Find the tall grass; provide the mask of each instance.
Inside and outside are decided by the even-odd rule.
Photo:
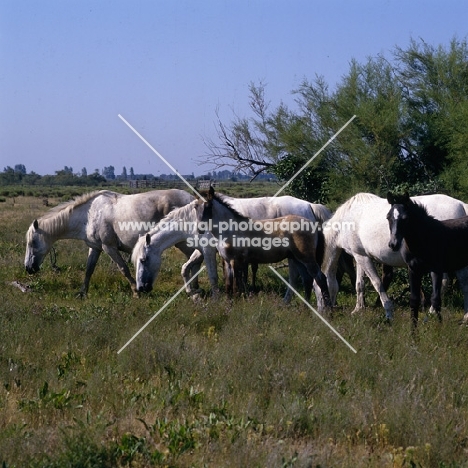
[[[2,305],[0,317],[0,461],[6,467],[145,467],[157,466],[192,467],[407,467],[467,467],[468,433],[467,329],[459,325],[463,310],[454,307],[452,296],[447,297],[443,323],[421,320],[417,339],[411,337],[407,307],[398,308],[393,326],[382,323],[382,310],[370,308],[358,316],[350,317],[354,299],[346,284],[331,324],[359,351],[355,355],[298,300],[286,307],[282,302],[283,284],[266,268],[260,269],[260,293],[247,298],[208,298],[196,304],[181,295],[120,354],[116,353],[182,284],[179,269],[184,260],[177,251],[167,251],[161,276],[152,294],[133,300],[128,283],[103,255],[93,277],[87,300],[76,298],[84,273],[87,249],[77,241],[62,241],[57,244],[59,273],[47,261],[37,276],[30,277],[23,271],[24,235],[30,222],[46,209],[33,198],[21,197],[0,204],[0,282]],[[23,293],[9,283],[15,280],[31,285],[31,292]],[[202,286],[208,289],[208,280],[203,275]]]

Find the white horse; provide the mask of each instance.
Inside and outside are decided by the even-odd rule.
[[[136,292],[135,282],[126,263],[118,251],[131,252],[140,234],[147,231],[151,223],[156,223],[173,209],[190,203],[195,198],[183,190],[173,189],[169,190],[159,190],[129,195],[125,195],[109,191],[99,191],[86,194],[73,201],[57,206],[32,223],[26,235],[25,267],[29,274],[38,271],[45,257],[58,239],[76,239],[83,240],[89,248],[85,277],[80,294],[86,295],[92,274],[102,251],[106,252],[118,266],[123,275],[128,279],[135,296]],[[194,252],[184,242],[176,246],[189,257]]]
[[[235,198],[223,195],[223,199],[237,211],[243,215],[256,220],[265,219],[270,219],[288,215],[298,215],[320,225],[331,216],[331,212],[325,206],[304,201],[291,196],[247,198]],[[162,252],[169,247],[176,237],[161,233],[156,227],[154,231],[149,231],[149,237],[140,238],[135,248],[132,258],[135,268],[139,268],[140,273],[137,272],[137,287],[143,291],[150,289],[157,276]],[[212,265],[207,264],[211,286],[216,292],[217,288],[217,273],[213,269],[215,253],[217,252],[212,241],[201,249],[195,250],[190,259],[182,268],[182,275],[186,283],[188,276],[186,272],[193,262],[197,262],[205,256]],[[296,286],[298,276],[301,275],[305,282],[310,281],[300,264],[293,259],[289,260],[290,276],[293,281],[292,286]],[[143,257],[153,259],[143,267],[140,262]],[[292,292],[288,289],[285,296],[285,301],[288,302],[292,296]],[[192,235],[181,231],[176,234],[182,238]],[[142,280],[140,275],[144,275],[146,279]]]
[[[375,289],[378,293],[388,319],[393,318],[393,305],[387,294],[375,267],[374,261],[393,267],[405,267],[406,265],[399,251],[395,252],[389,248],[389,230],[386,215],[388,211],[388,204],[387,200],[368,193],[359,193],[340,206],[329,221],[330,229],[325,230],[325,252],[322,270],[327,277],[332,305],[335,301],[338,289],[336,278],[336,272],[338,259],[342,250],[352,255],[356,263],[356,285],[357,301],[353,313],[365,307],[364,296],[364,274],[368,276]],[[440,220],[455,218],[465,216],[465,210],[462,202],[447,195],[432,195],[413,197],[413,199],[426,207],[429,214]],[[465,300],[465,311],[468,311],[468,283],[465,278],[468,278],[468,271],[460,270],[457,274],[463,289]]]
[[[197,248],[197,252],[201,252],[202,256],[198,253],[192,256],[189,261],[182,268],[182,274],[186,286],[189,280],[188,264],[196,259],[204,259],[207,265],[208,275],[212,289],[217,291],[218,281],[216,258],[216,241],[209,234],[198,236],[198,228],[203,208],[198,200],[194,200],[189,204],[172,211],[137,241],[132,253],[132,261],[135,267],[136,287],[138,292],[150,292],[157,277],[162,263],[162,253],[167,249],[179,243],[184,243],[190,247]],[[186,290],[189,294],[193,292],[187,286]]]

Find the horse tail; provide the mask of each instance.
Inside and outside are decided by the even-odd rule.
[[[316,261],[318,265],[322,265],[323,259],[324,259],[325,249],[325,237],[323,232],[320,228],[320,230],[317,230],[317,236],[316,257]]]
[[[319,204],[315,204],[309,203],[309,206],[315,219],[319,224],[318,228],[316,231],[317,235],[316,256],[317,265],[321,265],[324,257],[325,249],[325,239],[323,231],[321,227],[325,221],[326,221],[331,217],[331,213],[328,208],[323,205]]]
[[[324,205],[320,204],[317,204],[309,203],[311,209],[316,219],[321,225],[326,221],[330,219],[332,215],[331,211]]]

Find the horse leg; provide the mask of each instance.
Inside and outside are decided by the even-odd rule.
[[[410,298],[411,322],[411,326],[413,333],[417,327],[419,309],[421,301],[421,295],[420,295],[422,279],[422,274],[416,271],[409,267]]]
[[[255,293],[256,289],[256,277],[258,269],[258,263],[254,262],[252,264],[251,262],[252,278],[252,289]]]
[[[216,256],[217,251],[215,247],[208,246],[203,249],[203,253],[207,269],[209,279],[213,294],[217,295],[219,291],[218,282],[218,274]]]
[[[386,292],[387,291],[394,277],[394,272],[393,267],[385,264],[383,264],[382,267],[382,285]],[[375,303],[375,307],[378,307],[379,303],[379,298],[377,298]]]
[[[355,285],[356,295],[356,305],[351,314],[354,314],[361,310],[365,308],[365,298],[364,294],[365,290],[365,277],[364,272],[360,264],[361,263],[356,263],[356,281]]]
[[[467,322],[468,320],[468,267],[466,267],[456,271],[456,275],[461,289],[464,297],[464,313],[463,322]]]
[[[103,246],[104,253],[105,251],[117,265],[122,274],[124,275],[130,284],[134,297],[138,297],[137,287],[136,286],[136,282],[132,276],[129,269],[127,264],[121,256],[118,250],[105,244]]]
[[[202,261],[196,262],[198,261],[192,262],[190,260],[191,256],[193,255],[194,251],[193,247],[189,247],[185,242],[181,242],[174,245],[183,253],[185,254],[188,260],[188,268],[190,276],[191,277],[198,273]],[[190,290],[195,290],[195,291],[199,289],[198,278],[197,276],[192,282],[190,286]],[[185,274],[188,276],[188,273]]]
[[[242,262],[239,272],[240,278],[240,286],[242,293],[247,293],[248,279],[248,269],[249,265],[247,261],[246,262]]]
[[[192,295],[198,294],[201,290],[192,288],[192,283],[189,284],[190,278],[191,277],[190,273],[196,264],[200,268],[200,265],[204,259],[203,253],[196,249],[193,252],[188,261],[182,265],[181,272],[184,281],[186,292],[187,294]]]
[[[393,319],[393,306],[392,302],[389,298],[383,286],[374,264],[370,258],[366,256],[356,254],[355,257],[356,263],[365,273],[369,278],[374,288],[379,295],[382,304],[386,313],[386,317],[389,321]]]
[[[229,295],[233,295],[235,288],[235,279],[233,263],[227,261],[223,259],[223,265],[225,284],[225,289],[227,294]]]
[[[312,276],[308,272],[304,264],[294,258],[288,258],[289,272],[289,283],[297,292],[298,288],[298,278],[301,277],[304,288],[304,295],[307,301],[310,302],[312,288],[316,289],[316,293],[318,308],[320,311],[325,307],[322,298],[321,291],[317,289]],[[288,287],[283,300],[285,303],[289,303],[293,295],[293,290],[289,287]]]
[[[297,279],[300,274],[302,275],[299,270],[300,266],[299,262],[292,258],[291,257],[288,261],[289,279],[289,283],[293,288],[297,290]],[[293,293],[290,287],[288,287],[283,299],[284,303],[289,304],[292,298]]]
[[[246,268],[248,268],[248,264],[242,260],[236,259],[230,262],[233,273],[234,279],[234,294],[242,294],[245,290],[245,285],[244,280]]]
[[[326,308],[332,307],[328,285],[326,277],[316,262],[308,262],[304,263],[310,276],[314,279],[320,289],[324,304]]]
[[[343,251],[343,249],[336,247],[332,249],[329,245],[326,248],[324,259],[322,266],[322,273],[326,276],[327,280],[330,299],[331,304],[333,307],[336,303],[336,299],[339,287],[337,279],[337,273],[338,263],[341,255]]]
[[[438,318],[440,322],[442,321],[441,310],[441,293],[442,285],[443,273],[437,272],[431,272],[432,284],[433,291],[431,297],[431,302],[430,313],[436,313]]]
[[[354,264],[354,260],[353,256],[344,251],[342,251],[339,257],[338,267],[337,272],[337,278],[339,286],[345,273],[348,274],[352,286],[356,285],[356,272]]]
[[[235,265],[238,265],[238,272],[237,270],[238,276],[238,288],[240,293],[243,294],[247,294],[248,292],[248,270],[249,264],[247,260],[236,260]]]
[[[90,279],[95,269],[96,265],[102,251],[97,249],[89,248],[87,261],[84,282],[81,288],[79,295],[81,297],[86,297],[89,287]]]

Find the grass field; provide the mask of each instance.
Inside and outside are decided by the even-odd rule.
[[[185,259],[175,250],[167,251],[154,292],[135,300],[126,281],[104,254],[94,274],[87,299],[76,298],[84,276],[87,248],[77,240],[56,243],[58,271],[54,271],[48,258],[37,276],[28,276],[24,270],[25,233],[32,220],[46,211],[41,198],[26,196],[6,197],[0,204],[0,332],[0,461],[3,467],[308,467],[468,467],[468,329],[459,325],[463,314],[459,292],[446,294],[442,324],[421,318],[417,338],[411,338],[406,295],[398,300],[394,325],[384,324],[382,308],[370,308],[358,316],[349,316],[355,302],[348,283],[344,283],[332,324],[358,352],[354,354],[298,299],[286,307],[281,300],[285,287],[266,266],[259,270],[260,293],[248,298],[208,298],[196,304],[182,294],[121,353],[116,353],[182,285],[180,267]],[[26,294],[10,284],[13,280],[32,286]],[[405,281],[398,282],[389,292],[398,297]],[[201,285],[208,289],[206,273],[201,274]],[[369,290],[369,304],[377,297]]]

